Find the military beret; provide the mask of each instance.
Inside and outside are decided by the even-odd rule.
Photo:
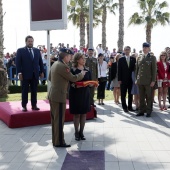
[[[94,51],[94,49],[92,48],[88,48],[88,51]]]
[[[150,44],[146,42],[144,42],[143,45],[143,47],[150,47]]]
[[[66,48],[61,48],[60,51],[61,52],[73,55],[74,54],[70,49]]]

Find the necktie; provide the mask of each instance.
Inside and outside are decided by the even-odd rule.
[[[127,57],[127,64],[129,68],[129,57]]]
[[[33,56],[31,48],[29,48],[29,51],[31,59],[33,60],[34,57]]]

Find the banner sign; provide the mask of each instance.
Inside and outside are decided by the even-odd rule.
[[[31,31],[46,30],[51,30],[66,29],[67,27],[67,0],[30,0],[30,25]]]

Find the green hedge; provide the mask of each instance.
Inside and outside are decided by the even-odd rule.
[[[22,91],[21,86],[11,85],[11,87],[10,85],[8,89],[10,94],[19,93],[21,93],[21,89]],[[38,90],[36,91],[41,92],[47,92],[47,85],[38,85]]]

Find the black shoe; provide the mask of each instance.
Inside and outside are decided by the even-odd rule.
[[[22,107],[22,111],[25,112],[27,111],[27,107]]]
[[[125,113],[128,113],[128,109],[123,109]]]
[[[55,147],[71,147],[71,145],[64,143],[66,144],[56,145],[52,145]]]
[[[76,141],[80,141],[80,136],[78,132],[75,132],[75,139]]]
[[[80,139],[82,140],[86,140],[86,139],[83,134],[84,133],[79,132]]]
[[[135,116],[144,116],[144,113],[139,113]]]
[[[133,108],[131,108],[127,110],[134,112],[135,110]]]
[[[98,103],[98,105],[101,105],[101,103]]]
[[[101,105],[106,105],[103,103],[101,103]]]
[[[41,109],[36,106],[35,106],[31,108],[33,109],[31,110],[39,110]]]
[[[146,117],[151,117],[151,115],[152,114],[148,113],[147,112]]]
[[[170,108],[170,106],[167,107]]]

